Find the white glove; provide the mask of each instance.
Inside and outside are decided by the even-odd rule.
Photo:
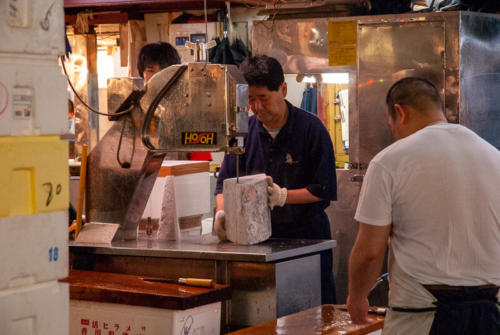
[[[272,177],[270,176],[266,176],[267,184],[268,182],[268,186],[267,188],[269,197],[268,198],[269,206],[271,210],[276,206],[282,207],[285,204],[287,196],[287,190],[288,189],[279,187],[275,182],[274,184]]]
[[[216,212],[215,217],[214,230],[221,241],[223,241],[227,240],[225,225],[225,214],[224,210],[220,210]]]

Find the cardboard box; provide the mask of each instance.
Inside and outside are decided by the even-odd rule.
[[[64,18],[63,0],[5,0],[0,2],[0,36],[2,36],[2,43],[0,43],[0,52],[11,53],[46,54],[61,55],[65,53],[64,29],[65,29]]]
[[[0,157],[2,157],[2,164],[0,164],[0,210],[0,217],[37,214],[67,210],[69,204],[68,179],[68,143],[60,140],[58,136],[23,136],[21,137],[0,137]]]
[[[100,333],[102,335],[121,335],[125,333],[131,335],[176,335],[180,334],[215,335],[220,334],[221,310],[221,303],[217,302],[185,310],[173,310],[149,307],[127,305],[78,300],[70,300],[70,335],[80,335],[85,334],[92,335]]]
[[[22,287],[5,290],[0,290],[0,315],[1,335],[67,335],[69,328],[69,291],[67,283],[59,283],[56,281],[52,281],[26,287]]]
[[[31,285],[42,282],[64,278],[68,276],[68,218],[66,212],[54,212],[43,214],[0,218],[0,269],[0,290],[25,285]]]
[[[69,132],[68,113],[68,103],[67,82],[61,71],[57,58],[53,56],[33,56],[0,54],[0,136],[52,135],[61,135]]]

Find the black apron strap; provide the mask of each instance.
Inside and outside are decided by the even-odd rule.
[[[426,289],[438,300],[433,303],[437,306],[434,320],[429,335],[457,334],[468,335],[474,335],[478,334],[485,335],[496,335],[500,334],[500,314],[497,302],[497,298],[498,288],[462,287],[450,287],[450,289],[432,289],[426,286]]]
[[[397,307],[396,307],[390,307],[390,309],[397,312],[414,313],[423,313],[427,312],[436,311],[437,309],[437,307],[418,308]]]

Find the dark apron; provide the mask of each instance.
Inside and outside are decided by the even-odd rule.
[[[429,335],[455,334],[474,335],[500,335],[500,312],[497,303],[497,299],[498,287],[480,287],[476,286],[468,287],[459,287],[439,288],[423,285],[438,300],[434,303],[437,308]]]
[[[391,309],[398,312],[417,313],[435,311],[434,321],[432,323],[429,335],[500,335],[500,313],[497,300],[497,295],[499,288],[490,285],[481,287],[479,286],[456,286],[434,285],[422,285],[438,300],[432,303],[437,307],[425,308],[414,308],[392,307]]]

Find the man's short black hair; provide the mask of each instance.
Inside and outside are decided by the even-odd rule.
[[[173,46],[168,43],[162,42],[158,42],[145,45],[140,51],[138,57],[137,68],[140,76],[144,79],[143,74],[146,68],[158,64],[161,68],[165,68],[172,65],[181,63],[180,57],[177,51]]]
[[[263,55],[258,55],[254,56],[251,56],[247,58],[241,63],[239,68],[248,84],[252,86],[265,86],[271,91],[277,91],[284,81],[284,75],[283,70],[279,62],[274,58]]]
[[[395,112],[394,105],[396,104],[409,106],[420,112],[425,112],[430,103],[431,104],[438,106],[442,109],[442,100],[436,87],[429,81],[422,78],[408,77],[395,82],[388,91],[386,98],[386,102],[388,107],[390,116],[395,119]]]

